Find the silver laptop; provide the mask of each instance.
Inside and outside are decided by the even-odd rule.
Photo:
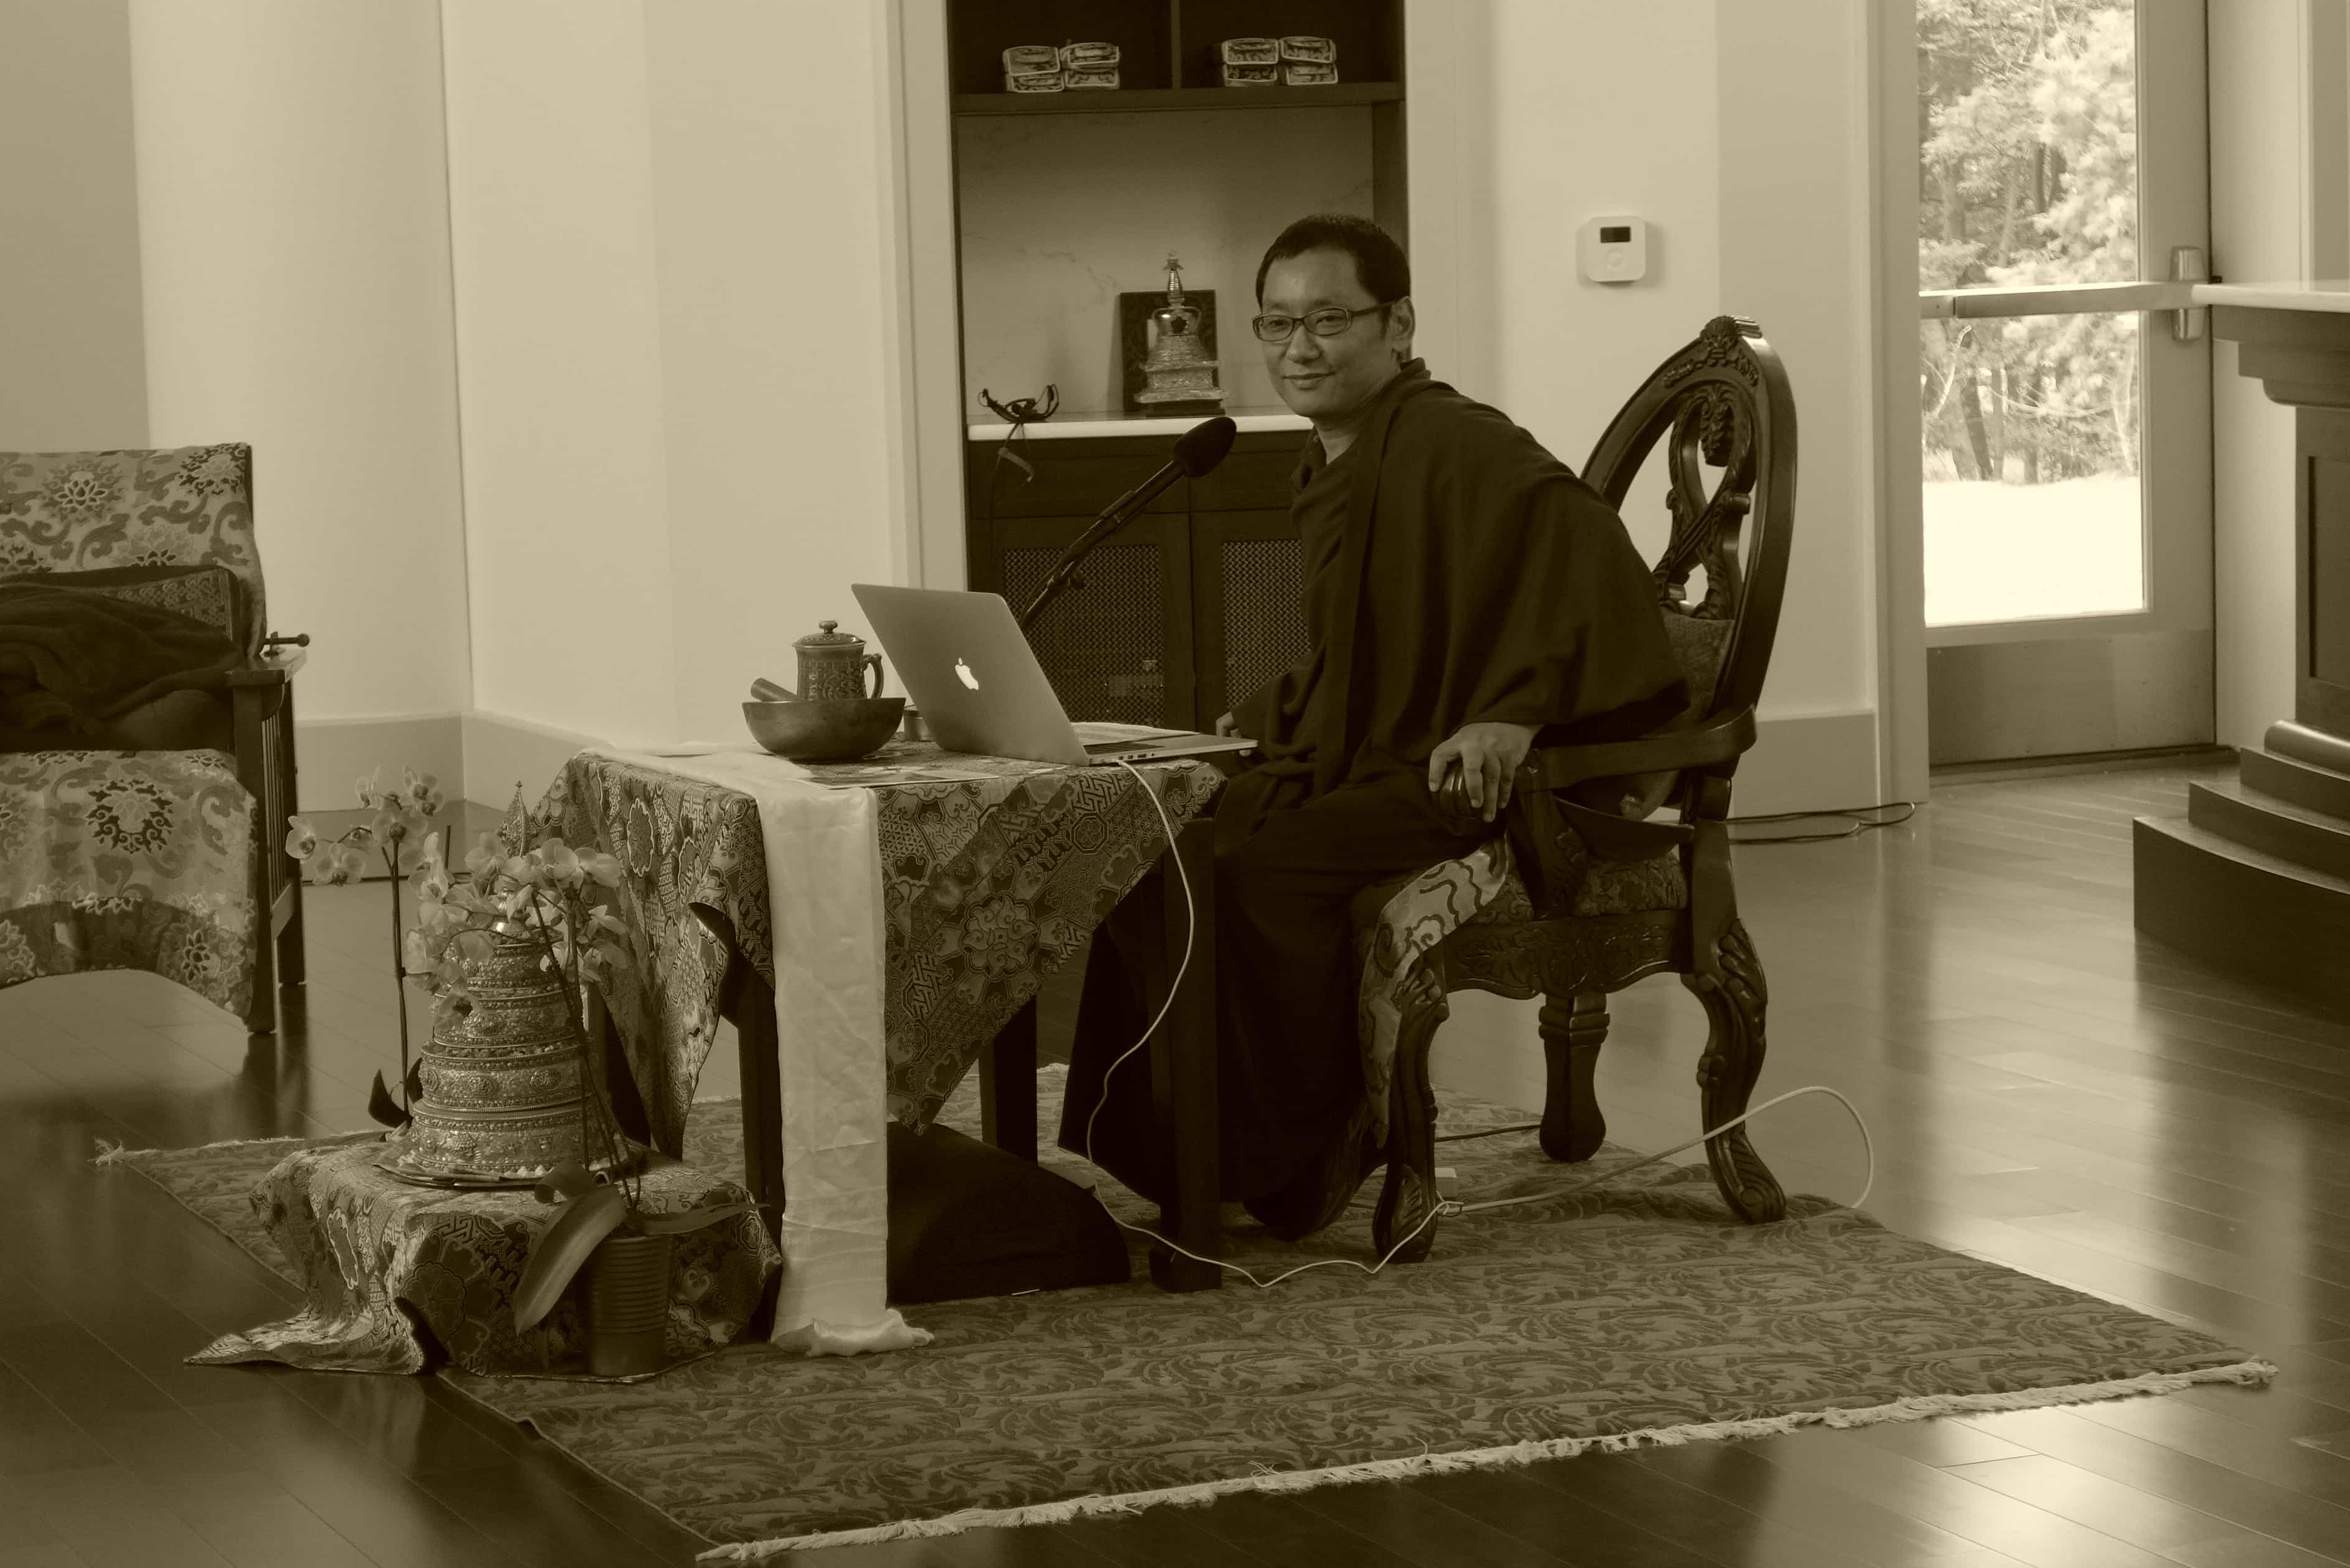
[[[996,594],[855,584],[851,587],[901,685],[934,741],[946,751],[1074,765],[1186,756],[1251,749],[1253,740],[1170,731],[1139,732],[1131,725],[1073,725],[1004,599]]]

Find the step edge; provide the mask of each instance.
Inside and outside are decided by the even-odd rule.
[[[2191,780],[2189,786],[2190,818],[2195,799],[2206,797],[2261,812],[2282,820],[2296,822],[2326,834],[2350,840],[2350,818],[2309,805],[2235,780]]]
[[[2317,890],[2350,897],[2350,879],[2244,845],[2192,822],[2182,815],[2143,815],[2132,818],[2134,827],[2159,834],[2184,846],[2228,859],[2245,867],[2305,884]]]

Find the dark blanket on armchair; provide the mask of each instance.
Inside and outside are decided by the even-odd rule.
[[[30,580],[0,581],[0,751],[87,749],[152,749],[225,742],[225,678],[244,662],[241,651],[223,630],[172,610],[88,588]]]

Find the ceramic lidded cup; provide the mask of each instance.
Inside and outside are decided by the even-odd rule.
[[[875,699],[881,695],[884,680],[879,655],[865,653],[866,642],[855,636],[837,630],[837,621],[820,620],[818,630],[796,639],[794,645],[797,656],[798,696],[805,701]],[[866,691],[865,670],[870,665],[873,674],[872,691]]]

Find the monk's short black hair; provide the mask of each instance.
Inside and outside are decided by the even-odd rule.
[[[1264,280],[1273,263],[1323,249],[1337,250],[1353,257],[1359,280],[1376,302],[1384,303],[1407,297],[1410,291],[1409,265],[1403,249],[1388,234],[1368,219],[1345,213],[1309,215],[1289,224],[1271,244],[1260,264],[1255,283],[1257,303],[1262,306]]]

